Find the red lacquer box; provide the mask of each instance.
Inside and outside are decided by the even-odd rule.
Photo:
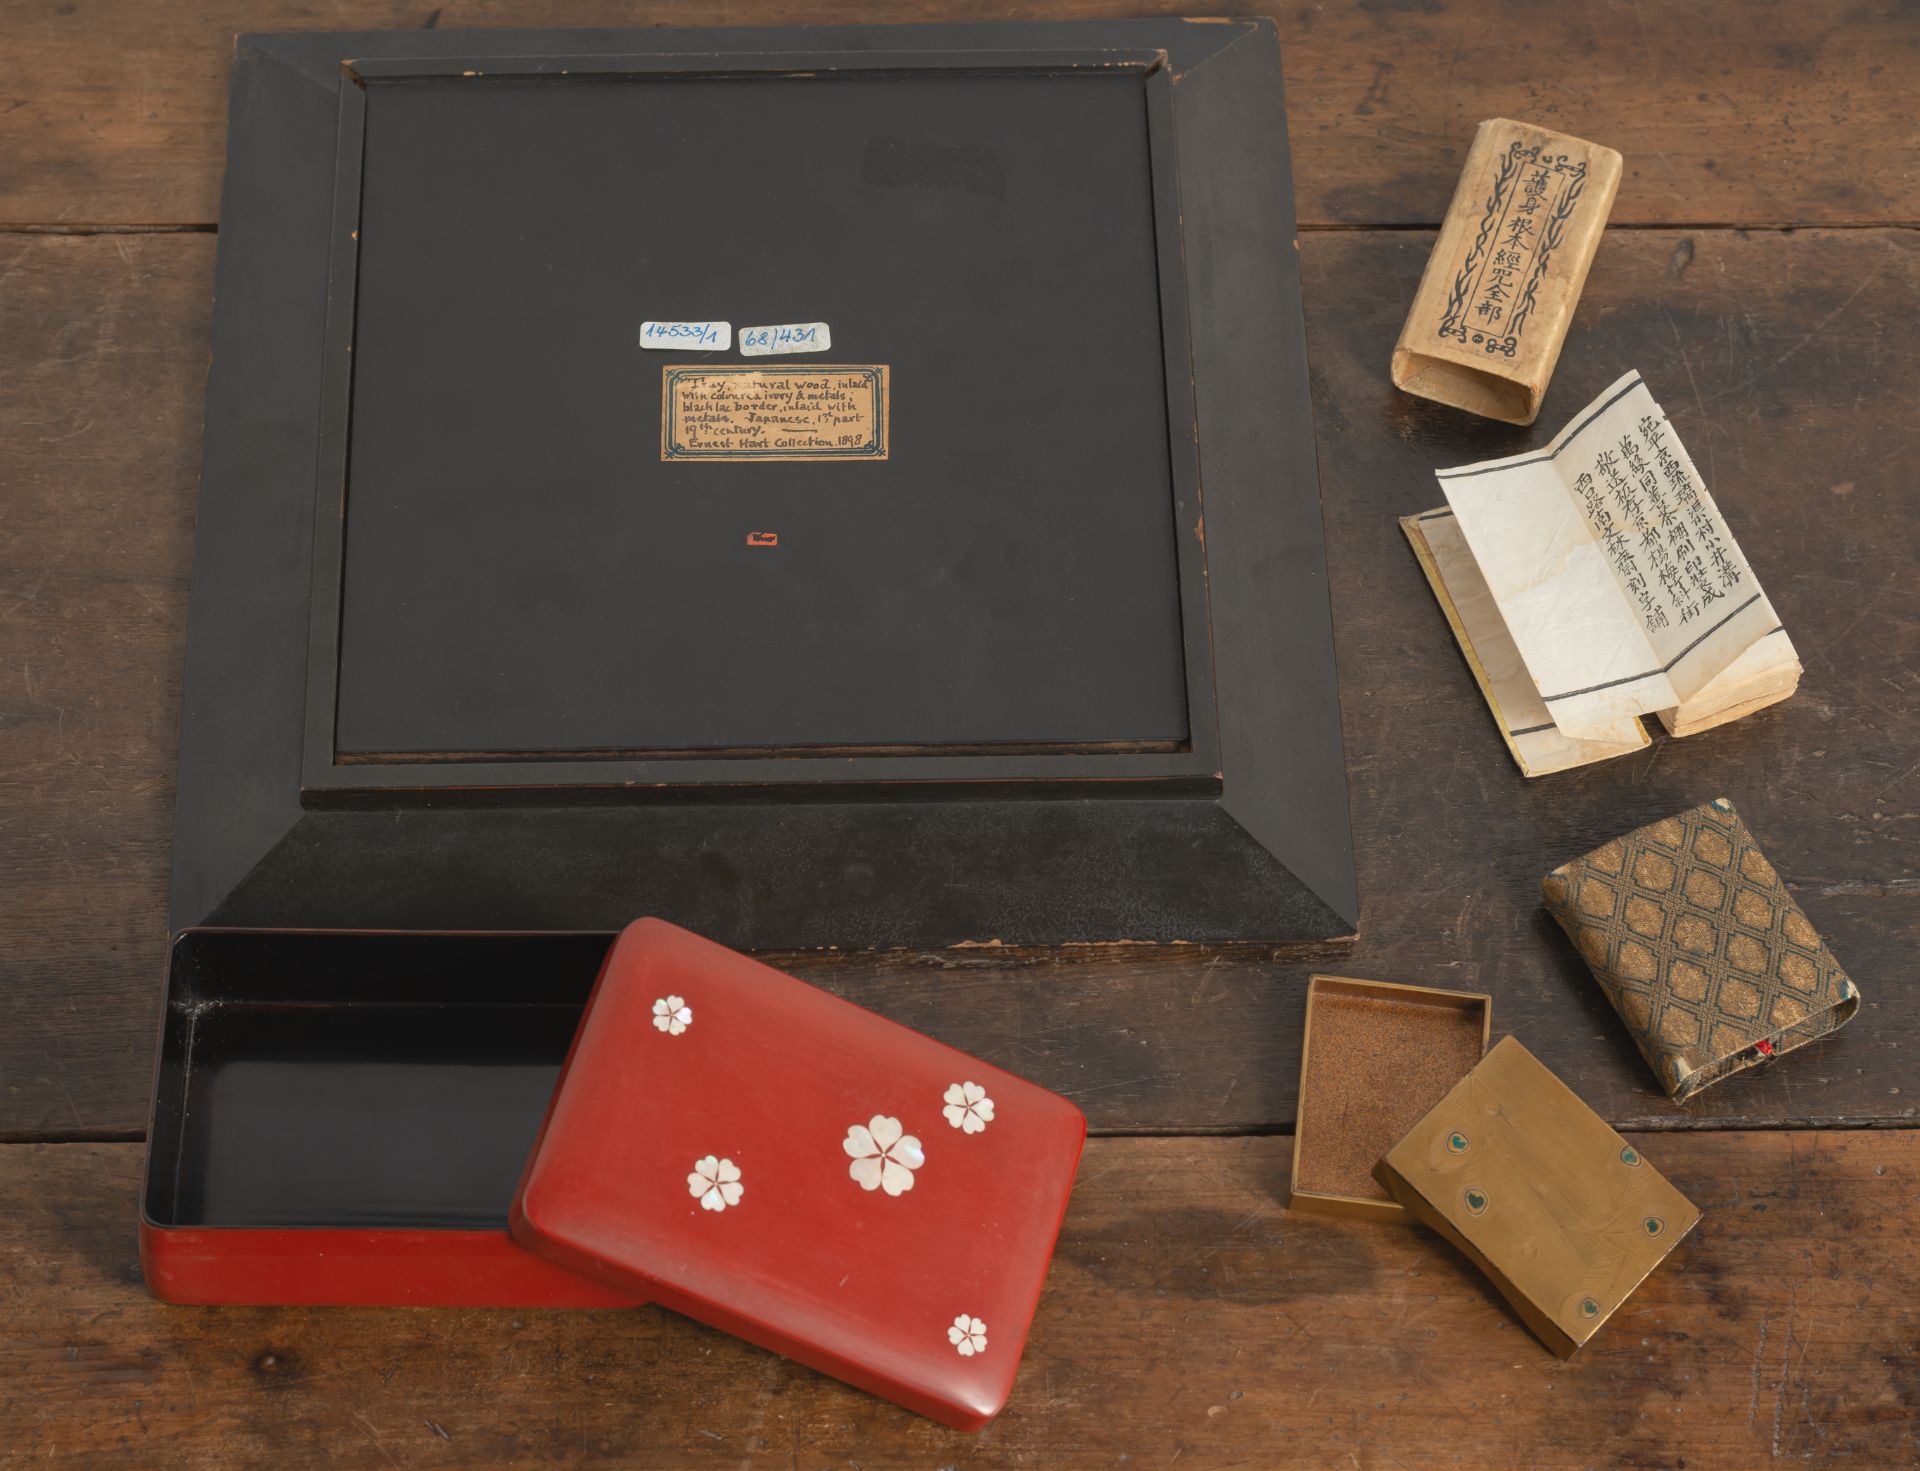
[[[657,920],[640,920],[608,947],[608,936],[188,931],[173,949],[141,1221],[142,1265],[157,1296],[192,1303],[615,1306],[656,1301],[952,1425],[978,1429],[1005,1404],[1054,1245],[1086,1130],[1080,1111],[1055,1095],[762,964]]]
[[[643,919],[621,934],[596,986],[511,1214],[514,1237],[571,1269],[692,1316],[955,1427],[977,1429],[1005,1405],[1060,1226],[1086,1131],[1083,1115],[1062,1098],[807,984],[663,922]]]

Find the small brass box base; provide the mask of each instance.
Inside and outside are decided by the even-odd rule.
[[[1373,1178],[1374,1165],[1419,1117],[1482,1058],[1490,1031],[1491,1001],[1486,995],[1315,974],[1310,980],[1294,1141],[1290,1209],[1392,1222],[1409,1223],[1413,1217]]]

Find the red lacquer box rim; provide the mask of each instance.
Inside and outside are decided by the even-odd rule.
[[[504,1229],[453,1226],[422,1229],[175,1227],[154,1223],[143,1208],[139,1225],[139,1255],[144,1280],[155,1298],[178,1305],[273,1306],[544,1308],[622,1308],[645,1305],[647,1297],[576,1274],[525,1249]]]

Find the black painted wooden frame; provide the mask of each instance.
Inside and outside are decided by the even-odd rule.
[[[1146,940],[1321,942],[1351,935],[1357,913],[1300,306],[1278,45],[1270,22],[1134,21],[781,30],[327,33],[241,37],[236,48],[181,746],[172,907],[173,926],[605,929],[653,912],[735,945],[765,948]],[[773,74],[851,69],[1136,69],[1147,89],[1191,734],[1182,750],[967,750],[609,753],[602,759],[339,761],[332,740],[362,92],[368,79],[485,73]]]

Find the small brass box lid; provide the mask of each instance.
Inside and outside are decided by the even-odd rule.
[[[1490,1278],[1533,1331],[1562,1358],[1576,1353],[1700,1219],[1698,1209],[1521,1044],[1506,1037],[1389,1152],[1378,1167],[1378,1178],[1418,1219],[1455,1244]]]

